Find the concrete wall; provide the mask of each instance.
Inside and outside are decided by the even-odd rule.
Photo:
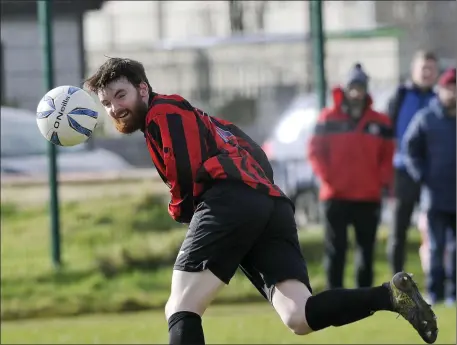
[[[87,50],[111,49],[116,46],[124,47],[131,46],[141,48],[149,46],[156,41],[162,39],[173,41],[196,39],[204,37],[227,37],[231,35],[228,1],[107,1],[99,11],[88,12],[85,17],[86,45]],[[260,29],[255,23],[256,9],[264,1],[245,1],[243,4],[245,20],[245,33],[263,32],[267,34],[289,33],[304,33],[308,31],[309,21],[308,1],[268,1],[265,6],[264,19],[264,28]],[[324,1],[325,30],[369,29],[376,26],[374,8],[374,1]]]
[[[307,73],[307,66],[313,63],[308,59],[310,46],[302,41],[294,42],[280,42],[265,44],[237,44],[219,45],[203,49],[210,62],[211,70],[210,78],[212,87],[220,90],[231,89],[245,90],[279,84],[297,84],[304,85],[311,82],[312,76]],[[395,82],[398,77],[398,40],[394,37],[377,37],[373,38],[343,39],[328,40],[326,47],[326,68],[330,84],[344,81],[349,69],[358,61],[364,64],[373,81],[380,83],[386,83]],[[197,51],[192,49],[181,49],[173,51],[164,50],[160,51],[148,49],[132,49],[120,47],[107,53],[103,50],[89,51],[87,56],[88,66],[88,73],[94,72],[97,67],[106,60],[105,55],[127,57],[142,61],[150,77],[150,81],[154,88],[163,93],[183,92],[189,95],[197,88],[199,71],[196,67]]]
[[[265,98],[265,89],[293,89],[297,86],[298,91],[306,91],[311,87],[314,69],[311,56],[311,45],[304,38],[309,26],[308,1],[267,1],[265,13],[265,27],[261,31],[255,24],[255,8],[260,2],[245,2],[246,32],[251,35],[260,32],[270,35],[292,36],[296,38],[258,43],[229,42],[225,44],[211,44],[212,40],[223,40],[231,36],[228,1],[160,1],[150,2],[106,1],[101,10],[87,12],[84,19],[85,41],[88,74],[93,73],[99,65],[106,61],[106,57],[128,57],[143,62],[153,88],[159,93],[179,93],[196,103],[202,102],[205,109],[215,108],[230,100],[235,94],[257,98]],[[398,40],[394,37],[367,37],[352,39],[332,39],[327,42],[326,66],[329,85],[334,85],[345,80],[348,70],[357,62],[364,64],[376,84],[394,84],[398,78]],[[374,1],[325,1],[324,5],[325,27],[326,31],[369,30],[376,26]],[[198,45],[202,41],[200,52],[196,48],[168,49],[166,43],[180,42]],[[203,98],[205,73],[208,77],[208,87],[210,91],[210,104],[205,103]],[[198,62],[202,57],[207,60],[207,69]],[[158,44],[162,38],[166,44],[160,48]],[[108,122],[107,129],[112,130]]]
[[[305,92],[311,88],[313,83],[313,66],[310,58],[310,46],[299,39],[294,42],[280,42],[265,44],[238,44],[218,45],[206,48],[202,52],[208,61],[207,71],[202,70],[202,66],[197,64],[198,51],[194,49],[163,50],[118,48],[107,53],[103,51],[91,51],[87,53],[87,73],[93,73],[106,59],[105,55],[126,57],[143,62],[152,87],[158,92],[168,94],[179,93],[194,103],[211,111],[232,100],[235,95],[259,99],[274,98],[275,91],[270,95],[265,96],[265,90],[275,90],[275,88],[295,89],[299,92]],[[394,87],[398,79],[398,40],[394,37],[374,37],[372,38],[344,39],[332,39],[327,42],[326,69],[329,86],[344,82],[350,69],[357,62],[362,63],[371,77],[372,88],[387,87]],[[203,96],[201,76],[205,74],[209,75],[207,88],[211,91],[207,101]],[[274,104],[268,108],[272,111],[272,116],[277,116],[278,108]],[[109,121],[105,130],[115,133]],[[262,117],[268,117],[268,112],[262,111]]]

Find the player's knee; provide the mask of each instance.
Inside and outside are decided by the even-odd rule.
[[[202,316],[205,309],[204,303],[194,300],[190,298],[186,298],[185,296],[177,296],[171,295],[168,300],[165,306],[165,315],[167,320],[174,314],[178,312],[185,311],[192,312]]]
[[[172,291],[165,307],[165,312],[167,319],[176,312],[185,311],[192,312],[202,316],[207,307],[223,284],[216,276],[207,270],[200,272],[192,272],[174,271],[172,279]]]
[[[283,316],[283,321],[288,328],[297,335],[305,335],[311,333],[312,331],[307,324],[304,310],[299,310],[297,309],[293,310],[293,308],[290,312]]]
[[[175,313],[176,308],[174,304],[170,300],[170,298],[169,298],[165,306],[165,316],[167,320]]]
[[[273,305],[286,326],[297,335],[305,335],[311,333],[312,331],[308,325],[305,313],[305,307],[307,300],[311,295],[310,291],[302,282],[295,280],[287,280],[276,285],[272,301]]]

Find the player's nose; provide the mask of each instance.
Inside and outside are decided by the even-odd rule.
[[[121,115],[122,111],[121,107],[115,104],[112,104],[110,111],[111,118],[112,117],[116,119]]]

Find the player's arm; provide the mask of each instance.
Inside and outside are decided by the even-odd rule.
[[[150,123],[148,127],[151,135],[162,153],[165,168],[164,174],[170,188],[171,198],[168,210],[172,218],[181,223],[189,223],[194,213],[194,199],[193,195],[194,181],[194,174],[201,165],[201,152],[198,126],[194,117],[190,116],[177,107],[166,105],[160,105],[155,107]]]
[[[330,175],[328,166],[329,156],[329,139],[326,128],[326,122],[325,109],[320,115],[314,129],[314,131],[308,144],[308,158],[313,169],[315,174],[323,181],[329,181],[329,175]]]
[[[405,164],[408,172],[413,179],[418,182],[423,181],[426,159],[426,116],[427,114],[421,111],[414,116],[407,129],[402,142],[402,150],[405,154]]]

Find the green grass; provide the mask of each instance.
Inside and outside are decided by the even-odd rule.
[[[168,296],[173,263],[186,230],[177,226],[166,213],[166,207],[154,197],[145,194],[141,195],[126,195],[121,198],[106,197],[78,202],[64,202],[61,209],[63,268],[56,272],[51,265],[48,212],[44,206],[26,206],[9,203],[2,204],[1,251],[1,314],[3,320],[108,312],[121,312],[163,308]],[[323,248],[321,230],[300,231],[301,246],[307,262],[312,285],[315,291],[323,290],[325,278],[322,263]],[[224,303],[262,301],[261,297],[242,274],[237,274],[227,289],[217,298],[216,303]],[[380,231],[375,266],[376,284],[390,279],[390,274],[385,257],[386,233]],[[414,272],[420,284],[424,282],[418,258],[419,236],[413,231],[408,246],[408,271]],[[346,283],[348,287],[353,286],[353,255],[350,249],[347,260]]]
[[[62,247],[64,266],[57,272],[51,267],[48,210],[43,206],[8,203],[1,206],[1,275],[2,343],[167,343],[167,328],[163,313],[163,306],[168,296],[171,274],[171,267],[186,230],[170,221],[165,207],[149,194],[139,194],[93,198],[83,201],[66,201],[62,206]],[[229,286],[223,290],[216,303],[235,303],[230,306],[212,305],[204,319],[207,343],[420,343],[421,340],[404,320],[390,313],[379,313],[364,321],[342,328],[333,328],[305,337],[295,336],[288,331],[271,308],[241,274],[237,274]],[[314,291],[322,290],[325,278],[322,265],[322,235],[320,229],[299,232],[302,249],[307,262]],[[455,310],[438,307],[437,312],[440,323],[439,344],[455,343]],[[376,255],[376,284],[391,278],[385,257],[386,232],[381,230]],[[419,284],[424,285],[418,257],[419,236],[412,230],[408,248],[408,271],[414,272]],[[347,260],[346,283],[348,287],[354,286],[353,250],[350,249]],[[146,312],[126,313],[143,309],[153,309]],[[108,312],[124,312],[120,314],[105,314]],[[262,303],[247,303],[260,300]],[[96,315],[79,315],[89,313]],[[42,318],[30,320],[25,318]]]
[[[343,327],[331,328],[303,337],[292,334],[282,323],[279,318],[267,303],[252,305],[220,306],[210,307],[203,320],[206,340],[207,344],[251,343],[302,344],[419,344],[423,342],[410,325],[402,318],[397,319],[394,313],[380,312],[365,320]],[[167,327],[162,311],[151,311],[117,315],[96,315],[49,320],[31,320],[2,323],[1,344],[123,344],[168,344]],[[456,320],[455,309],[446,309],[440,306],[437,310],[440,331],[437,344],[455,344],[455,330]]]

